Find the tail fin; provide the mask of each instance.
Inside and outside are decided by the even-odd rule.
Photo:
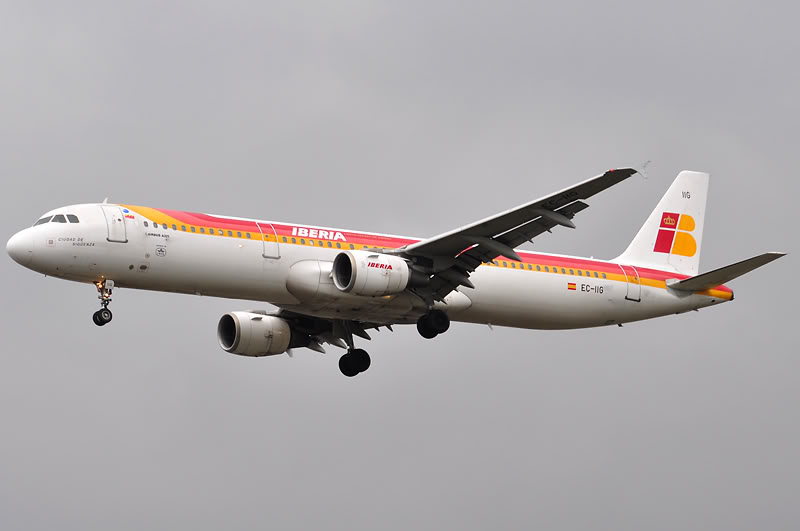
[[[709,174],[691,171],[681,171],[675,180],[623,254],[612,261],[626,264],[671,270],[679,273],[693,276],[698,274],[709,178]]]

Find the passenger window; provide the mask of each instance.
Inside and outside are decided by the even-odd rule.
[[[593,277],[598,278],[598,274],[595,270],[594,275],[595,276]]]
[[[35,226],[40,225],[48,222],[53,218],[50,216],[39,219],[34,225]]]
[[[191,226],[191,232],[194,233],[196,232],[196,228],[193,226]]]
[[[605,273],[602,273],[602,278],[605,279],[607,278]]]
[[[337,248],[341,248],[341,245],[338,241],[336,244]]]
[[[300,243],[303,245],[305,245],[305,241],[302,237],[300,240]]]
[[[561,272],[562,274],[566,274],[566,272],[564,268],[561,268]]]
[[[285,244],[287,242],[287,238],[284,236],[283,235],[282,240]]]
[[[511,262],[511,266],[512,268],[516,268],[516,266],[514,262]]]
[[[242,233],[241,232],[237,232],[237,237],[241,238],[242,237]]]
[[[330,241],[328,241],[327,244],[329,248],[332,247],[332,242]]]
[[[292,237],[291,240],[291,241],[293,244],[296,243],[296,238]]]
[[[315,245],[314,240],[309,240],[309,244],[312,246],[314,246]]]
[[[65,223],[67,222],[65,217],[63,216],[65,215],[57,215],[52,218],[52,222],[61,223]]]
[[[541,266],[539,265],[536,266],[537,271],[541,271]]]
[[[200,233],[205,234],[205,229],[204,227],[200,227]],[[210,231],[213,231],[213,229],[210,229]]]
[[[324,246],[324,242],[322,241],[318,241],[319,246],[322,247]]]
[[[251,239],[251,235],[250,233],[246,233],[246,237],[247,239]]]
[[[568,270],[570,271],[570,275],[574,275],[575,274],[573,269]]]
[[[149,225],[147,221],[144,221],[143,223],[146,228],[150,226]]]
[[[550,270],[548,266],[545,266],[545,272],[550,272]],[[554,270],[555,272],[555,269]]]
[[[185,225],[181,225],[181,230],[185,232],[187,231],[185,230],[187,230]]]
[[[79,223],[77,216],[71,214],[67,214],[67,218],[70,223]]]
[[[228,236],[231,237],[233,236],[233,234],[231,230],[228,230]]]
[[[578,270],[578,274],[579,276],[583,276],[583,272],[580,270]]]
[[[349,245],[349,246],[351,250],[354,249],[354,245],[352,244]]]
[[[177,230],[177,226],[174,224],[172,224],[172,228],[173,230]]]
[[[168,227],[166,223],[163,223],[162,226],[162,228],[166,230]]]
[[[209,229],[209,234],[213,235],[214,233],[215,235],[214,229],[212,228]]]

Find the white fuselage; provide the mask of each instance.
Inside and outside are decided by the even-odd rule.
[[[23,230],[8,243],[9,254],[22,265],[49,276],[93,284],[110,278],[117,287],[191,294],[267,302],[292,311],[323,318],[348,319],[380,324],[413,323],[429,309],[421,297],[409,292],[383,297],[356,296],[338,291],[330,277],[331,264],[352,232],[320,229],[315,234],[325,233],[327,238],[301,242],[275,234],[268,242],[262,227],[278,227],[273,222],[257,222],[260,232],[254,235],[202,234],[180,226],[153,227],[153,221],[139,211],[123,215],[119,205],[77,205],[50,212],[77,215],[78,223],[46,223]],[[524,328],[553,329],[581,328],[623,323],[692,310],[731,300],[732,292],[714,290],[693,294],[679,293],[666,286],[671,278],[685,278],[673,273],[624,267],[611,262],[520,251],[524,263],[502,260],[480,266],[470,277],[475,289],[460,288],[435,306],[446,311],[452,320]],[[121,218],[108,218],[119,210]]]

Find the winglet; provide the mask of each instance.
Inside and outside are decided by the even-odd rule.
[[[784,256],[787,253],[777,252],[769,252],[749,259],[680,281],[667,284],[669,288],[681,291],[688,291],[693,292],[707,290],[726,283],[768,263]]]

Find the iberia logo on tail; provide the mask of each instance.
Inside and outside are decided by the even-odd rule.
[[[695,222],[694,218],[686,214],[680,214],[668,212],[663,212],[660,227],[656,239],[653,251],[661,253],[673,254],[690,257],[695,255],[697,250],[697,244],[695,239],[690,233],[695,230]]]

